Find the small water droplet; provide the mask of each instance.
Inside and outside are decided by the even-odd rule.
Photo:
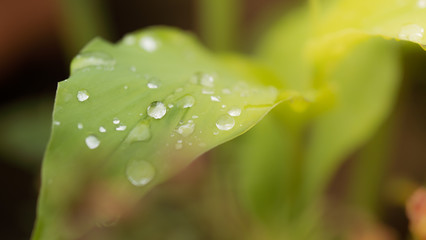
[[[149,124],[145,121],[138,123],[131,131],[128,136],[126,140],[128,142],[145,141],[149,140],[151,137],[151,133]]]
[[[423,38],[424,31],[423,27],[420,26],[416,24],[410,24],[402,27],[400,32],[398,36],[399,36],[400,39],[407,40],[415,42],[420,42]]]
[[[211,97],[211,101],[218,102],[220,102],[220,96],[211,96],[210,99]]]
[[[128,86],[126,84],[123,88],[125,89],[123,90],[127,90],[128,88]]]
[[[123,41],[125,45],[134,45],[136,42],[136,38],[132,35],[128,35],[124,37]]]
[[[172,104],[168,104],[168,108],[173,108],[175,106]]]
[[[236,117],[240,116],[241,112],[241,109],[237,107],[232,107],[228,112],[229,115],[235,117]]]
[[[138,186],[143,186],[147,184],[152,181],[152,180],[155,176],[155,169],[151,163],[147,161],[138,160],[140,161],[138,161],[134,160],[136,161],[131,161],[128,165],[126,170],[126,174],[129,181],[135,186],[140,187]]]
[[[191,77],[190,82],[194,84],[200,84],[206,87],[213,87],[214,85],[214,80],[215,80],[213,75],[211,74],[199,72],[197,72]]]
[[[202,94],[204,94],[209,95],[214,94],[214,90],[210,89],[202,89]]]
[[[53,125],[59,126],[61,123],[58,121],[53,121]]]
[[[83,124],[82,123],[78,123],[77,126],[78,129],[83,129]]]
[[[213,135],[218,135],[219,133],[220,132],[217,131],[213,132]]]
[[[177,93],[183,91],[183,88],[179,88],[174,91]]]
[[[128,127],[124,125],[119,125],[121,126],[117,126],[116,129],[118,131],[123,131]]]
[[[153,52],[158,49],[158,44],[156,40],[153,37],[149,36],[145,36],[140,39],[139,44],[141,48],[148,52]]]
[[[112,70],[114,69],[115,61],[112,57],[105,53],[99,52],[91,52],[87,53],[83,53],[76,56],[73,60],[71,64],[71,72],[74,72],[80,70],[84,70],[91,67],[98,68],[96,69]]]
[[[136,72],[136,67],[135,66],[131,66],[130,69],[130,71],[135,72]]]
[[[235,124],[235,121],[231,116],[227,115],[223,115],[217,120],[216,125],[219,130],[223,130],[225,131],[229,130],[233,128]]]
[[[100,144],[100,142],[98,138],[97,137],[93,135],[88,135],[90,136],[86,137],[85,142],[87,146],[89,149],[93,149],[97,148]]]
[[[119,125],[120,121],[118,118],[114,118],[113,120],[113,124],[117,125],[118,123]]]
[[[222,105],[221,108],[226,108],[226,105]]]
[[[195,123],[191,122],[188,121],[188,123],[181,125],[177,127],[176,132],[183,136],[184,137],[186,137],[190,135],[194,132],[195,127]]]
[[[193,115],[192,118],[195,119],[200,118],[196,115]]]
[[[87,90],[80,90],[79,92],[78,90],[77,97],[78,101],[83,102],[87,100],[89,98],[89,94]]]
[[[147,114],[151,117],[155,119],[160,119],[164,117],[167,111],[166,107],[165,106],[162,102],[156,101],[152,103],[148,106],[147,110]]]
[[[155,79],[152,79],[148,81],[147,86],[147,87],[151,89],[155,89],[159,88],[159,87],[161,83],[159,80]]]
[[[106,132],[106,129],[102,126],[99,127],[99,132],[103,133]]]
[[[182,100],[180,100],[181,103],[183,108],[190,108],[194,105],[195,101],[195,98],[192,96],[188,95],[184,97],[183,96]]]

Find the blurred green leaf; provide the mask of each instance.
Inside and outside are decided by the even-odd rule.
[[[359,45],[341,61],[329,79],[330,83],[335,85],[337,97],[336,104],[334,108],[320,117],[313,123],[309,143],[306,150],[306,154],[304,180],[305,200],[311,199],[313,193],[320,191],[325,185],[346,155],[350,153],[371,137],[380,125],[389,115],[395,99],[401,74],[398,50],[392,42],[386,42],[382,39],[374,38]]]
[[[71,64],[71,78],[59,83],[53,117],[53,130],[44,160],[42,172],[42,186],[38,209],[38,218],[33,239],[77,238],[97,224],[108,222],[129,210],[147,190],[167,179],[206,151],[243,133],[257,123],[278,101],[278,91],[272,87],[266,87],[256,84],[257,80],[230,68],[200,46],[192,37],[170,28],[153,28],[128,35],[117,45],[112,45],[98,38],[87,45]]]

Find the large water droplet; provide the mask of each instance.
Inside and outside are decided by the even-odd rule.
[[[145,121],[137,124],[131,131],[128,136],[126,140],[127,142],[146,141],[150,139],[151,137],[150,127],[148,123]]]
[[[235,121],[231,116],[227,115],[223,115],[217,120],[216,125],[219,130],[223,130],[225,131],[229,130],[233,128],[235,124]]]
[[[148,52],[153,52],[158,49],[158,44],[156,40],[153,37],[149,36],[145,36],[140,39],[139,44],[141,48]]]
[[[402,27],[400,32],[398,36],[399,36],[400,39],[407,40],[415,42],[420,42],[423,38],[424,31],[423,27],[420,26],[416,24],[410,24]]]
[[[147,110],[147,114],[151,117],[155,119],[160,119],[164,117],[167,111],[166,107],[165,106],[162,102],[156,101],[152,103],[148,106]]]
[[[131,161],[128,165],[126,170],[126,174],[129,181],[135,186],[143,186],[149,183],[155,176],[155,169],[151,163],[149,162],[140,160],[138,161],[134,160],[136,161]]]
[[[96,136],[92,135],[88,135],[90,136],[86,137],[85,142],[87,146],[89,149],[93,149],[97,148],[100,144],[100,141]]]
[[[228,112],[229,115],[235,117],[240,116],[241,114],[241,109],[237,107],[232,107]]]
[[[190,135],[194,132],[195,127],[195,123],[191,122],[188,121],[188,123],[181,125],[177,127],[176,132],[177,132],[184,137],[186,137]]]
[[[79,92],[78,90],[77,97],[78,101],[82,102],[85,101],[89,98],[89,94],[87,90],[80,90]]]
[[[74,71],[82,70],[87,68],[92,67],[100,68],[106,70],[114,70],[115,60],[107,54],[106,53],[96,52],[91,52],[89,53],[83,53],[76,56],[73,60],[71,64],[71,72],[76,72]]]

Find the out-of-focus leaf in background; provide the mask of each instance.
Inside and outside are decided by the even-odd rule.
[[[71,63],[71,77],[59,84],[53,117],[53,130],[43,164],[41,196],[39,200],[38,217],[33,239],[76,238],[97,224],[102,224],[116,218],[134,205],[147,190],[170,177],[204,152],[245,132],[255,124],[279,101],[277,89],[270,87],[261,87],[255,78],[250,79],[227,67],[199,45],[193,38],[173,29],[165,28],[154,28],[125,36],[117,46],[98,39],[91,42]]]

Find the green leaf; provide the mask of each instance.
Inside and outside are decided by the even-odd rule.
[[[59,83],[53,116],[53,130],[44,160],[42,172],[42,187],[39,200],[37,224],[32,239],[66,239],[79,237],[97,224],[105,224],[128,212],[149,189],[167,179],[206,151],[243,133],[254,125],[279,101],[276,88],[259,85],[258,80],[229,67],[203,48],[190,36],[174,29],[158,27],[127,35],[115,46],[97,38],[87,45],[71,64],[71,78]]]
[[[305,195],[303,199],[307,200],[323,188],[346,155],[350,153],[371,137],[379,126],[389,115],[395,100],[401,74],[398,50],[393,43],[374,38],[359,45],[347,56],[340,63],[330,77],[329,81],[336,86],[337,101],[334,108],[317,119],[313,124],[310,139],[306,151],[304,187]]]

